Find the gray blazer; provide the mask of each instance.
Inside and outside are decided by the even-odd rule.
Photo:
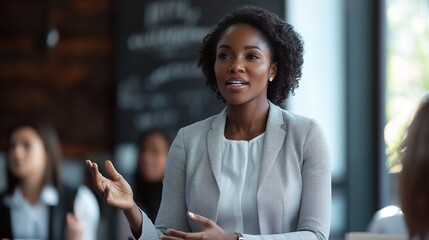
[[[295,239],[309,240],[316,239],[328,239],[330,229],[331,203],[331,186],[330,163],[325,140],[319,127],[313,120],[292,114],[275,105],[270,102],[269,114],[266,128],[261,167],[257,194],[258,216],[261,235],[244,235],[246,240],[258,240]],[[188,211],[198,214],[211,219],[216,222],[219,197],[220,193],[219,189],[222,154],[221,149],[226,119],[226,109],[220,113],[205,120],[180,129],[171,147],[167,162],[161,204],[155,226],[143,213],[143,232],[140,239],[158,239],[160,234],[164,234],[168,228],[172,228],[190,232],[202,231],[201,225],[193,222],[186,216]]]

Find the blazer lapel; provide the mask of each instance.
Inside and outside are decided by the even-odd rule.
[[[220,113],[219,113],[213,122],[210,131],[208,132],[207,143],[208,154],[211,166],[217,185],[218,189],[219,189],[221,178],[222,145],[222,141],[224,136],[224,132],[226,119],[226,108]]]
[[[286,132],[282,127],[284,123],[283,119],[282,110],[277,106],[270,102],[270,107],[269,112],[265,134],[265,142],[263,148],[261,170],[259,178],[258,189],[271,170],[272,167],[283,144],[285,138]]]

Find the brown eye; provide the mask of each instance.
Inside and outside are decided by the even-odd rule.
[[[222,60],[232,59],[231,58],[231,56],[225,53],[220,53],[219,55],[218,53],[218,58]]]
[[[31,143],[28,141],[24,141],[22,144],[23,148],[27,150],[31,148]]]
[[[252,60],[256,60],[260,59],[257,55],[253,54],[249,54],[249,56],[248,54],[246,58]]]

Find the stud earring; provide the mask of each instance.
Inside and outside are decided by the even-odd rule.
[[[273,77],[271,76],[270,75],[269,81],[272,82],[273,81]]]

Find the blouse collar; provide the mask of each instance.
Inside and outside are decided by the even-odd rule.
[[[48,185],[43,187],[38,204],[40,204],[52,206],[58,205],[59,201],[59,195],[58,190],[54,187],[50,185]],[[27,203],[29,204],[28,200],[23,196],[22,189],[18,186],[17,186],[14,191],[12,195],[7,195],[4,199],[4,203],[8,206],[12,208],[22,207],[23,203]]]

